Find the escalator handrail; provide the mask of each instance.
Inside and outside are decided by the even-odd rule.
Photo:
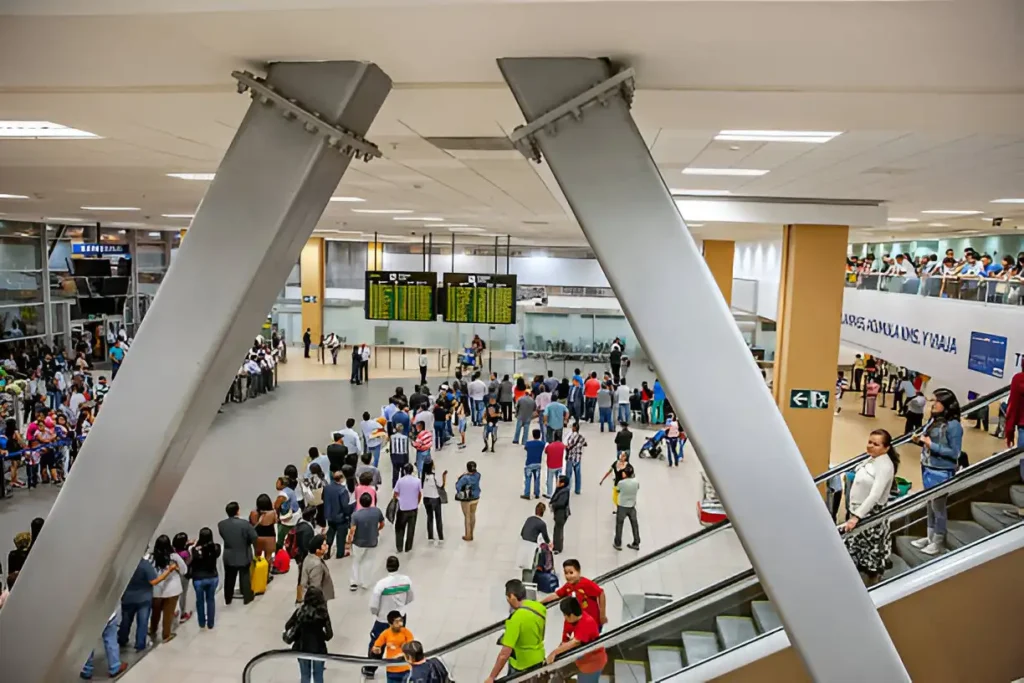
[[[749,569],[722,580],[713,585],[672,601],[610,630],[591,643],[563,653],[553,663],[537,669],[498,679],[502,683],[523,680],[556,670],[570,660],[574,661],[586,654],[602,647],[616,646],[634,635],[644,627],[669,613],[682,609],[699,600],[734,587],[755,575],[754,570]],[[1017,446],[998,453],[965,469],[949,480],[884,508],[878,514],[865,518],[865,528],[869,520],[878,524],[882,518],[900,514],[923,502],[949,494],[955,483],[967,487],[985,480],[979,476],[1007,462],[1024,455],[1024,446]]]
[[[731,522],[727,519],[707,527],[615,568],[592,580],[599,585],[607,584],[626,574],[655,562],[703,539],[731,527]],[[505,619],[483,627],[426,653],[427,657],[440,657],[479,639],[498,632],[504,628]],[[967,415],[1008,395],[1010,389],[1009,385],[980,397],[962,407],[962,414]],[[850,470],[870,456],[865,452],[830,469],[814,478],[815,484],[823,483],[832,477]],[[349,655],[331,653],[322,657],[322,661],[333,661],[379,667],[381,660]],[[292,650],[278,649],[258,654],[246,664],[244,681],[248,681],[248,673],[254,665],[267,659],[291,656]],[[904,445],[910,442],[913,436],[927,427],[927,423],[915,432],[909,432],[893,439],[893,446]]]

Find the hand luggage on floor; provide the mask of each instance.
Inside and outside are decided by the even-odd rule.
[[[538,591],[544,593],[553,593],[559,588],[559,581],[557,575],[552,571],[544,571],[538,570],[534,572],[534,583],[536,583]]]
[[[275,575],[280,574],[284,574],[288,572],[290,568],[291,557],[286,550],[283,548],[275,552],[272,571]]]
[[[269,564],[264,556],[262,556],[253,561],[250,567],[250,577],[251,589],[254,595],[263,595],[266,591],[269,575]]]

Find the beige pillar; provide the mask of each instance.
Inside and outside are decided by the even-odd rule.
[[[727,304],[731,305],[734,258],[734,241],[713,240],[704,240],[703,245],[703,256]]]
[[[325,290],[325,243],[323,238],[311,237],[303,247],[300,256],[300,273],[302,302],[301,309],[303,333],[308,327],[314,344],[319,343],[323,330],[323,301]]]

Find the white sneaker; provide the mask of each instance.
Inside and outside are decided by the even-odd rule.
[[[932,556],[940,554],[945,548],[944,544],[940,537],[938,537],[921,550],[924,554]]]
[[[931,535],[912,541],[911,544],[914,547],[920,549],[925,547],[931,544]]]

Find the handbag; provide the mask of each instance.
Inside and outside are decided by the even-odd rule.
[[[386,507],[385,514],[386,519],[391,523],[394,523],[397,516],[398,508],[398,499],[393,497]]]
[[[438,494],[438,498],[441,504],[447,504],[449,500],[448,494],[443,484],[437,484],[436,479],[436,475],[435,473],[434,480]]]

